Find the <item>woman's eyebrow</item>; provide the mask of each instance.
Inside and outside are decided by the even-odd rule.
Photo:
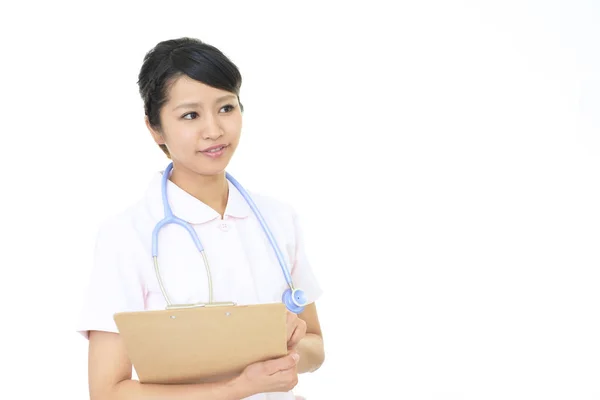
[[[200,106],[200,103],[196,102],[186,102],[188,103],[183,103],[173,108],[173,112],[174,111],[181,108],[194,108]],[[232,94],[228,94],[220,97],[216,99],[216,103],[218,103],[228,99],[237,99],[237,96]]]
[[[216,101],[217,103],[223,101],[223,100],[232,99],[237,99],[237,96],[232,94],[229,94],[222,96],[218,98],[217,99]]]
[[[189,103],[184,103],[179,105],[174,108],[173,107],[173,111],[177,110],[181,108],[194,108],[199,106],[199,103],[193,102],[187,102]]]

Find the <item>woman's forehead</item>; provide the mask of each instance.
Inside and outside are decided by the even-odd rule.
[[[225,97],[235,97],[235,95],[225,90],[215,88],[184,75],[177,78],[170,86],[168,96],[170,103],[188,102],[205,103],[213,103],[220,100]]]

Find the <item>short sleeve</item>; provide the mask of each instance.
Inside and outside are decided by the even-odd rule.
[[[307,299],[307,304],[313,303],[322,296],[323,291],[314,272],[305,248],[304,233],[297,214],[293,210],[293,219],[295,238],[295,255],[291,273],[294,284],[295,287],[304,291]]]
[[[90,278],[77,324],[76,331],[82,334],[85,338],[89,338],[89,331],[94,330],[119,333],[113,318],[115,313],[126,311],[141,311],[144,307],[144,296],[143,281],[140,276],[131,248],[132,241],[127,238],[127,227],[119,226],[115,221],[102,226],[97,235]]]

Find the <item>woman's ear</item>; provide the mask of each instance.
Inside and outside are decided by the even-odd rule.
[[[148,129],[157,145],[165,145],[164,137],[160,131],[152,127],[152,125],[150,124],[148,116],[145,116],[145,123]]]

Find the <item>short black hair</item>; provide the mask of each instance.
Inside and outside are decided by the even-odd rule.
[[[178,77],[185,75],[212,87],[228,91],[235,94],[239,99],[242,77],[236,65],[219,49],[196,38],[182,37],[182,38],[163,41],[146,53],[138,77],[139,92],[143,100],[145,113],[152,127],[160,130],[161,126],[160,115],[160,109],[168,100],[167,96],[169,87]],[[169,157],[171,157],[165,145],[160,145],[164,153]],[[243,112],[243,107],[240,101],[240,107]]]

